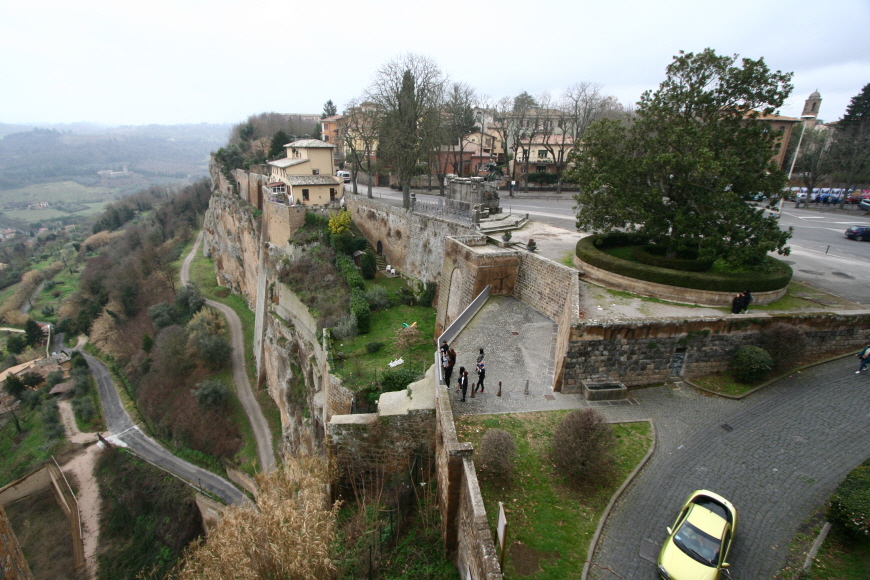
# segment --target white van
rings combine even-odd
[[[347,171],[336,171],[336,176],[343,178],[344,183],[350,183],[351,179],[351,173]]]

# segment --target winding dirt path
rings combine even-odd
[[[206,304],[220,311],[227,319],[229,327],[232,350],[231,362],[233,379],[239,399],[251,424],[253,432],[257,445],[259,462],[262,470],[267,471],[273,470],[276,464],[274,454],[271,432],[260,407],[254,395],[246,372],[244,356],[245,348],[241,321],[233,309],[223,304],[207,299]],[[189,280],[190,266],[201,244],[204,234],[201,230],[192,249],[183,262],[180,273],[181,283],[186,284]]]

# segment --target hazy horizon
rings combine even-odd
[[[842,116],[849,101],[870,81],[870,38],[860,32],[870,27],[870,3],[865,0],[830,0],[824,4],[802,0],[734,0],[726,5],[708,0],[667,0],[657,3],[629,0],[600,3],[557,0],[533,7],[517,0],[482,0],[474,4],[453,0],[426,7],[400,0],[380,0],[376,5],[337,0],[327,6],[264,0],[249,2],[185,0],[159,0],[146,4],[122,4],[101,0],[71,3],[57,0],[0,3],[0,74],[6,89],[0,93],[0,122],[16,125],[89,123],[113,126],[232,124],[263,112],[319,114],[329,98],[342,110],[349,100],[362,94],[380,66],[406,51],[431,56],[451,79],[467,83],[494,99],[527,91],[534,96],[548,90],[554,96],[580,80],[597,83],[627,106],[636,103],[643,91],[654,90],[664,78],[666,66],[679,51],[698,52],[710,47],[719,53],[764,60],[771,69],[794,73],[794,92],[780,113],[797,117],[807,96],[817,89],[823,97],[820,118],[830,122]]]

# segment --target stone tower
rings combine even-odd
[[[811,116],[814,118],[806,120],[807,124],[811,127],[815,125],[820,109],[822,99],[818,91],[814,91],[805,102],[805,104],[801,116]]]

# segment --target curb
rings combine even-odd
[[[787,378],[796,373],[817,366],[838,360],[847,357],[854,356],[855,352],[845,353],[810,363],[796,368],[786,372],[766,381],[741,395],[729,395],[717,392],[700,386],[684,378],[680,378],[681,381],[687,384],[695,389],[713,396],[735,400],[741,400],[763,389],[780,380]]]
[[[589,568],[605,523],[611,512],[616,502],[622,494],[634,480],[655,452],[657,435],[653,421],[647,420],[651,428],[652,442],[651,446],[647,453],[644,457],[613,495],[601,516],[597,527],[589,546],[586,559],[581,576],[581,580],[587,580]],[[624,421],[627,422],[638,422],[636,421]]]
[[[808,553],[802,568],[802,572],[807,572],[811,566],[814,558],[817,556],[818,552],[827,536],[832,526],[832,523],[826,521],[819,533],[818,536],[812,545]]]

